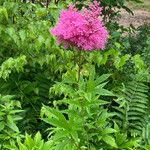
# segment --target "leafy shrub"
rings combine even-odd
[[[24,110],[21,110],[20,102],[15,100],[14,101],[14,96],[8,95],[4,96],[0,95],[0,148],[3,149],[4,149],[9,146],[10,142],[14,141],[16,138],[20,136],[20,132],[17,126],[17,122],[22,119],[21,115],[17,113],[20,113]]]
[[[25,139],[23,143],[22,143],[20,139],[17,140],[17,144],[16,145],[12,144],[10,147],[10,150],[34,150],[32,149],[37,150],[51,150],[51,142],[47,141],[49,142],[44,142],[44,140],[42,140],[41,134],[38,132],[33,139],[30,135],[26,134],[25,137]]]

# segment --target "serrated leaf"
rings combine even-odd
[[[117,145],[114,138],[111,136],[105,135],[107,136],[105,136],[102,138],[104,142],[113,147],[117,148]]]

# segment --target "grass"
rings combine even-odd
[[[135,10],[142,10],[149,11],[150,13],[150,0],[141,0],[142,2],[142,3],[128,2],[128,6],[132,9]]]

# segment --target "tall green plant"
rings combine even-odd
[[[106,74],[96,78],[94,69],[92,65],[90,72],[89,77],[85,78],[81,75],[79,82],[76,76],[76,70],[71,71],[71,70],[67,72],[64,76],[63,81],[57,83],[51,88],[51,92],[62,95],[64,97],[61,101],[56,101],[55,104],[58,108],[51,108],[47,106],[43,106],[41,112],[41,116],[46,123],[47,123],[53,126],[48,129],[52,132],[49,133],[50,140],[54,141],[53,142],[54,149],[69,149],[67,150],[74,149],[98,149],[106,146],[111,147],[117,147],[114,139],[112,135],[115,131],[111,126],[111,124],[109,121],[112,115],[107,112],[107,109],[104,109],[103,105],[104,106],[110,102],[106,100],[101,96],[112,96],[114,95],[103,87],[107,84],[106,80],[111,75]],[[66,109],[61,110],[61,106],[63,106],[63,104]]]

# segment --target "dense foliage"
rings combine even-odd
[[[109,38],[106,46],[103,51],[79,51],[75,48],[64,49],[63,45],[57,45],[55,39],[48,30],[56,25],[61,10],[68,7],[69,3],[76,2],[76,6],[80,11],[82,7],[87,7],[89,3],[86,1],[67,1],[45,1],[9,0],[11,1],[0,0],[0,88],[0,149],[5,150],[80,150],[84,149],[91,150],[107,150],[111,149],[130,150],[150,150],[150,93],[149,95],[150,87],[150,26],[146,25],[136,28],[132,27],[125,28],[117,23],[116,18],[119,17],[119,10],[122,8],[131,13],[133,12],[126,6],[126,1],[118,0],[101,0],[101,7],[103,5],[102,18],[109,33]],[[140,0],[131,0],[135,2],[140,3]]]

